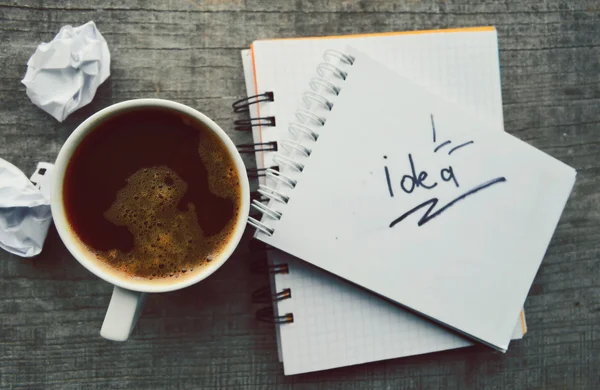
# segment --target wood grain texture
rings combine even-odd
[[[221,270],[202,283],[182,291],[151,296],[130,341],[112,344],[98,335],[112,287],[94,277],[71,257],[52,228],[42,256],[27,260],[0,251],[0,387],[9,389],[150,388],[165,389],[261,388],[436,389],[600,389],[600,34],[600,3],[596,0],[535,0],[349,1],[315,0],[282,1],[152,0],[87,1],[0,0],[0,156],[30,173],[38,161],[53,161],[66,138],[87,116],[108,105],[131,98],[156,97],[176,100],[201,110],[220,124],[237,143],[250,142],[250,135],[233,132],[231,103],[245,94],[239,51],[256,39],[492,25],[498,29],[506,130],[578,169],[578,181],[526,302],[529,333],[504,354],[477,347],[284,378],[277,356],[274,328],[255,321],[250,291],[267,283],[267,277],[249,273],[248,252],[244,244]],[[30,103],[21,82],[29,57],[40,42],[50,40],[64,24],[79,25],[93,19],[108,42],[112,55],[112,74],[91,103],[60,123]]]

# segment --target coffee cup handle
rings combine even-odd
[[[113,292],[105,317],[100,333],[101,336],[109,340],[116,341],[124,341],[128,339],[139,317],[146,294],[121,288],[122,287],[114,286]]]

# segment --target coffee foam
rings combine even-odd
[[[198,149],[199,155],[208,170],[208,184],[211,192],[225,198],[235,200],[236,216],[239,211],[239,177],[234,164],[232,156],[229,156],[227,151],[224,152],[222,142],[215,134],[209,134],[205,139],[200,141]]]
[[[227,160],[219,161],[217,148],[210,147],[201,151],[201,156],[211,160],[206,160],[211,191],[219,196],[236,200],[234,213],[228,225],[218,234],[206,238],[197,220],[195,206],[190,202],[185,210],[179,210],[177,206],[187,190],[187,184],[172,170],[166,166],[142,168],[127,179],[127,185],[117,193],[116,199],[103,216],[118,226],[125,226],[133,236],[134,242],[132,251],[126,252],[115,249],[107,251],[96,251],[97,258],[122,272],[132,276],[151,279],[170,278],[178,278],[193,272],[216,257],[234,230],[239,214],[239,178],[234,170],[222,169]]]

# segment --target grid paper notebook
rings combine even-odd
[[[275,307],[282,313],[295,313],[295,323],[276,326],[280,358],[288,375],[392,358],[407,356],[468,346],[471,342],[346,282],[279,251],[268,251],[271,261],[276,264],[287,263],[291,269],[289,275],[276,275],[272,281],[275,292],[290,287],[294,293],[292,299],[280,302]],[[493,29],[485,28],[475,31],[468,29],[454,36],[445,36],[452,33],[432,33],[433,37],[419,38],[414,35],[390,35],[388,47],[378,47],[381,52],[403,52],[429,61],[435,58],[443,62],[432,75],[422,74],[422,82],[448,93],[474,111],[483,111],[500,123],[502,119],[500,97],[496,33]],[[272,69],[299,62],[286,71],[286,88],[279,87],[281,80],[270,80],[266,86],[255,87],[251,55],[250,51],[242,51],[248,96],[270,90],[274,91],[284,113],[293,113],[308,80],[315,75],[315,67],[332,40],[307,40],[294,41],[293,48],[286,48],[290,40],[255,42],[255,62],[266,69],[262,74]],[[479,66],[466,72],[461,61],[449,61],[455,65],[450,70],[444,67],[445,58],[438,52],[448,45],[461,48],[457,53],[476,57]],[[274,140],[288,136],[286,128],[279,126],[272,128],[254,129],[255,142]],[[468,89],[474,89],[477,84],[489,85],[489,91],[478,96],[476,100],[468,98]],[[514,329],[513,339],[521,339],[526,329],[522,312]],[[258,167],[271,166],[271,153],[258,153],[257,158]],[[413,60],[408,66],[415,74],[419,69],[418,60]],[[340,41],[363,41],[365,37],[342,37]],[[321,319],[328,327],[313,326],[314,319]],[[279,122],[287,116],[271,110]],[[255,106],[250,106],[251,117],[259,116]],[[374,38],[369,38],[364,45],[370,45]],[[258,106],[265,112],[267,103]],[[280,57],[273,54],[281,51],[285,54]],[[312,59],[306,52],[314,52]],[[456,83],[456,79],[463,79],[462,83]]]
[[[573,169],[501,130],[497,123],[482,121],[453,103],[413,83],[359,51],[349,57],[341,54],[346,69],[326,63],[318,66],[321,77],[327,69],[343,85],[322,89],[316,104],[307,103],[308,110],[299,109],[295,119],[307,129],[318,128],[318,138],[297,146],[298,151],[276,159],[288,167],[275,187],[265,188],[271,196],[257,236],[262,241],[353,282],[502,351],[506,350],[514,328],[514,318],[518,315],[573,186],[576,174]]]

